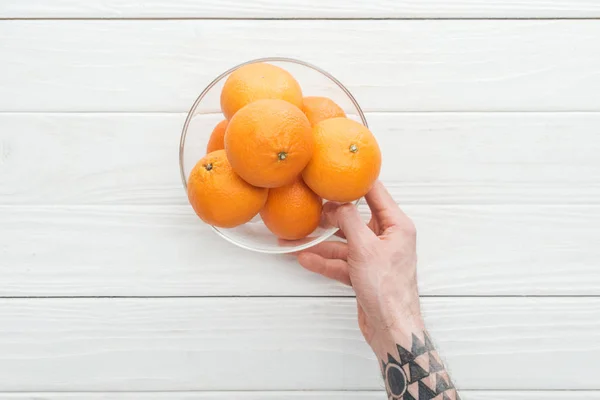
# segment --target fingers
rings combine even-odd
[[[346,239],[346,237],[342,231],[340,230],[338,230],[334,235],[342,239]]]
[[[365,197],[373,216],[379,224],[380,228],[384,230],[392,226],[399,225],[410,222],[408,218],[400,208],[384,186],[380,181],[376,181],[372,188]]]
[[[303,252],[298,255],[298,260],[301,265],[308,270],[319,274],[331,279],[333,279],[350,286],[351,284],[348,269],[348,265],[345,260],[335,259],[331,259],[325,258],[318,254],[309,252]]]
[[[340,228],[347,240],[351,244],[364,244],[369,242],[376,238],[375,234],[370,230],[362,219],[356,207],[351,204],[346,204],[326,203],[323,208],[323,211],[329,223],[335,227]]]
[[[337,259],[346,260],[348,255],[348,245],[345,243],[337,241],[326,241],[328,242],[323,242],[303,251],[313,253],[325,258],[332,259]]]
[[[379,219],[383,217],[394,220],[399,219],[403,214],[396,202],[384,186],[380,181],[376,181],[372,188],[365,196],[365,198],[374,217]]]
[[[373,185],[371,189],[365,196],[367,202],[372,211],[377,212],[383,212],[387,210],[387,209],[398,208],[397,204],[393,198],[389,193],[381,181],[377,180]]]
[[[321,217],[319,224],[319,227],[326,229],[331,227],[331,225],[328,221],[325,214],[323,213],[322,212]],[[338,229],[334,234],[334,235],[343,239],[346,239],[345,235]]]

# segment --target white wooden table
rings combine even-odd
[[[177,144],[186,111],[201,89],[217,74],[238,62],[263,56],[289,56],[312,62],[335,74],[355,94],[384,150],[382,178],[419,228],[420,282],[426,319],[466,400],[600,399],[600,57],[600,2],[593,0],[65,0],[0,0],[0,389],[0,399],[183,400],[367,400],[384,399],[376,362],[356,327],[354,301],[349,290],[300,269],[292,258],[252,254],[229,245],[199,223],[187,204],[178,176]]]

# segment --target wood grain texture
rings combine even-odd
[[[104,393],[87,392],[83,393],[0,393],[0,400],[72,400],[76,399],[103,400],[215,400],[231,399],[234,394],[236,399],[251,400],[342,400],[350,399],[355,400],[380,400],[385,399],[385,391],[366,391],[354,392],[350,391],[338,392],[307,391],[295,392],[225,392],[200,392],[126,393],[122,392]],[[562,400],[566,398],[576,400],[600,400],[600,392],[594,391],[534,391],[530,392],[482,391],[461,391],[461,398],[465,400]]]
[[[0,2],[0,17],[5,18],[533,18],[591,18],[600,16],[600,5],[592,0],[517,0],[509,2],[498,0],[489,1],[481,0],[452,0],[448,1],[432,0],[375,0],[366,2],[359,0],[305,0],[300,2],[296,0],[256,0],[252,1],[234,0],[146,0],[142,1],[136,0],[21,0]]]
[[[0,111],[187,111],[199,92],[218,74],[240,62],[258,57],[284,55],[313,62],[332,73],[347,85],[366,111],[600,111],[600,58],[597,48],[600,24],[595,20],[529,21],[502,20],[436,21],[254,21],[232,20],[224,21],[164,20],[130,21],[75,20],[69,21],[16,21],[0,22],[0,53],[5,61],[0,64]]]
[[[4,391],[45,391],[260,390],[381,390],[382,386],[376,361],[357,328],[355,299],[130,299],[5,299],[0,301],[0,370],[0,389]],[[599,389],[597,374],[600,364],[600,299],[516,299],[496,298],[458,299],[424,299],[423,307],[432,334],[450,366],[456,384],[465,389]],[[515,379],[515,368],[520,365],[527,367],[527,379]]]
[[[188,206],[121,206],[107,207],[47,206],[24,207],[0,206],[0,275],[2,279],[0,296],[128,296],[351,295],[350,289],[302,270],[292,256],[274,256],[250,253],[224,241],[199,220]],[[419,233],[418,249],[421,293],[425,295],[600,295],[600,270],[597,266],[600,255],[597,239],[600,235],[600,206],[408,206],[405,211],[416,221]]]
[[[434,204],[439,205],[472,204],[599,204],[600,197],[600,141],[597,133],[600,129],[600,113],[371,113],[366,115],[383,151],[382,179],[400,204]],[[0,114],[0,205],[133,205],[186,205],[187,201],[179,176],[177,146],[185,114],[40,114]],[[207,115],[200,118],[204,123],[204,141],[221,115]],[[205,142],[197,142],[197,159],[202,156]]]

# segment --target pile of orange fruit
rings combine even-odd
[[[363,125],[347,118],[343,110],[330,99],[323,97],[304,97],[300,85],[288,71],[268,63],[255,63],[243,66],[231,73],[224,85],[220,96],[221,109],[225,117],[213,130],[207,148],[207,155],[194,166],[188,181],[188,198],[197,215],[205,222],[218,227],[231,228],[248,222],[258,214],[271,232],[281,239],[290,240],[300,239],[312,233],[320,224],[323,199],[338,202],[354,201],[365,195],[378,177],[381,165],[381,153],[374,135]]]

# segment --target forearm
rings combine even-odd
[[[377,339],[372,346],[380,362],[387,393],[390,400],[428,400],[432,399],[439,400],[456,400],[460,398],[440,357],[422,323],[419,322],[387,334],[383,337]]]

